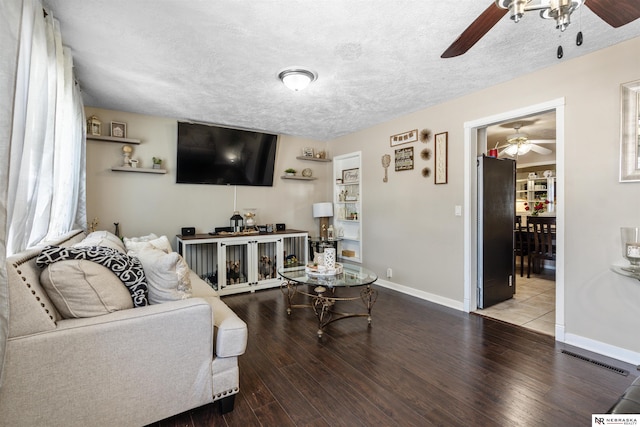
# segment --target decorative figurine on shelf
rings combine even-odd
[[[98,136],[102,135],[101,134],[101,121],[94,115],[92,115],[87,121],[87,133],[91,135]]]
[[[248,211],[244,213],[245,220],[244,221],[245,226],[243,230],[254,230],[256,225],[256,221],[255,219],[256,213],[252,211]]]
[[[123,166],[126,167],[130,167],[131,165],[131,155],[133,150],[131,146],[125,144],[122,148],[124,160],[123,158]]]

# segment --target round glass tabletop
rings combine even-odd
[[[307,272],[305,266],[285,267],[279,269],[278,274],[288,280],[303,284],[314,286],[322,285],[328,287],[352,287],[368,285],[376,281],[378,277],[375,273],[361,266],[352,264],[342,263],[343,270],[341,273],[332,275],[320,275],[316,273]]]

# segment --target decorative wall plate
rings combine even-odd
[[[309,168],[305,168],[302,172],[302,176],[305,177],[311,177],[312,175],[312,170]]]

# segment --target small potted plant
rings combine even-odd
[[[153,164],[153,169],[160,169],[162,164],[162,159],[158,157],[154,157],[152,158]]]
[[[293,176],[295,175],[297,171],[296,170],[292,168],[289,168],[285,170],[286,177],[287,176]]]

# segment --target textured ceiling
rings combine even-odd
[[[614,30],[584,6],[572,15],[573,24],[562,35],[551,21],[541,19],[536,12],[529,12],[517,25],[506,16],[464,56],[441,60],[440,55],[492,1],[488,0],[350,0],[326,0],[321,2],[293,0],[238,1],[234,0],[45,0],[46,7],[60,22],[64,43],[72,49],[77,76],[87,106],[226,125],[323,140],[335,138],[557,63],[556,48],[560,42],[564,47],[564,61],[640,35],[640,20]],[[303,66],[318,72],[318,79],[307,90],[295,93],[283,87],[276,75],[287,66]],[[580,28],[584,34],[584,45],[576,47],[575,38]]]

